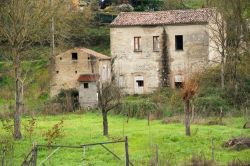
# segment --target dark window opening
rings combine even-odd
[[[75,74],[77,74],[77,71],[75,71]]]
[[[72,60],[77,60],[78,58],[78,54],[76,53],[72,53]]]
[[[183,82],[175,82],[175,88],[179,89],[182,88],[183,88]]]
[[[138,85],[138,87],[143,87],[144,85],[144,81],[142,80],[138,80],[136,81]]]
[[[60,60],[62,60],[62,57],[60,57]]]
[[[57,75],[59,72],[60,71],[56,71]]]
[[[183,35],[176,35],[175,38],[175,44],[176,50],[183,50]]]
[[[159,51],[160,49],[160,47],[159,36],[153,36],[153,51]]]
[[[88,83],[84,83],[84,89],[85,89],[89,88],[89,84]]]
[[[141,37],[134,37],[134,51],[141,51]]]

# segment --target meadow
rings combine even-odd
[[[234,137],[243,136],[250,136],[250,130],[241,128],[245,121],[243,117],[225,118],[223,120],[224,125],[218,125],[192,124],[191,129],[192,135],[189,137],[185,136],[185,129],[183,123],[177,123],[163,124],[161,120],[152,120],[148,126],[148,121],[144,119],[138,119],[132,118],[128,119],[124,116],[114,115],[109,115],[109,137],[102,136],[102,116],[98,113],[86,113],[82,114],[74,114],[37,116],[35,122],[34,131],[31,136],[23,128],[23,139],[14,143],[15,150],[13,160],[14,165],[20,165],[24,158],[31,149],[34,142],[37,144],[46,144],[44,133],[50,129],[61,120],[63,119],[62,136],[56,139],[53,144],[62,145],[78,145],[90,143],[102,142],[122,139],[128,135],[129,147],[129,153],[131,162],[135,165],[149,165],[150,161],[153,161],[155,157],[155,147],[157,144],[159,151],[159,165],[184,165],[188,163],[193,155],[201,155],[211,161],[211,140],[214,139],[214,153],[216,165],[226,165],[233,160],[249,161],[250,149],[237,151],[232,149],[228,149],[222,146],[223,142]],[[68,165],[72,166],[83,165],[95,165],[99,166],[108,165],[125,165],[125,158],[124,143],[106,145],[108,148],[116,153],[122,160],[120,161],[115,158],[108,152],[100,146],[91,147],[83,149],[73,149],[61,148],[48,160],[43,164],[47,165]],[[43,148],[38,150],[38,165],[51,153],[56,149],[47,149]],[[24,126],[28,124],[30,117],[23,117],[22,120]],[[1,125],[0,133],[5,131]]]

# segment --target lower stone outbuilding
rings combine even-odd
[[[79,93],[79,101],[81,107],[96,107],[98,102],[97,91],[97,83],[101,85],[103,83],[111,80],[111,58],[107,56],[89,49],[85,48],[74,48],[62,53],[57,55],[55,59],[55,65],[51,82],[51,93],[50,91],[52,97],[57,95],[61,90],[73,89],[77,89]]]
[[[83,74],[79,76],[78,81],[80,85],[79,88],[79,102],[82,107],[87,108],[93,108],[98,106],[98,90],[97,92],[98,81],[100,77],[98,74]]]

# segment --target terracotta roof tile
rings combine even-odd
[[[78,79],[79,82],[93,82],[98,81],[99,77],[100,77],[99,74],[81,74]]]
[[[207,23],[210,15],[212,11],[212,9],[206,8],[202,8],[204,9],[188,10],[170,10],[166,11],[148,12],[123,12],[119,14],[116,18],[111,24],[111,26],[126,26],[147,25],[163,25],[180,24],[201,23]]]

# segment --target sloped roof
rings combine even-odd
[[[103,54],[96,52],[96,51],[85,48],[78,48],[80,52],[81,51],[82,51],[88,54],[96,57],[103,60],[108,60],[112,58],[110,57],[109,57]]]
[[[68,52],[72,52],[74,51],[79,52],[83,52],[95,57],[101,60],[109,60],[112,58],[110,57],[105,55],[97,52],[93,50],[88,49],[83,47],[79,48],[75,48],[65,51]],[[60,55],[59,53],[58,55]]]
[[[99,78],[100,77],[99,74],[81,74],[78,79],[79,82],[96,82]]]
[[[146,25],[161,25],[182,24],[188,24],[203,23],[207,23],[210,15],[212,11],[212,9],[206,8],[202,8],[204,9],[188,10],[170,10],[166,11],[146,12],[123,12],[119,14],[116,18],[111,24],[111,26],[127,26]]]

